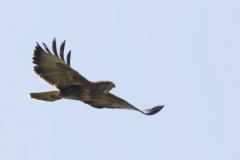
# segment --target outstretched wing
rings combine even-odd
[[[85,101],[84,103],[88,104],[93,107],[98,108],[109,108],[116,109],[114,108],[125,109],[129,109],[138,111],[146,115],[152,115],[157,113],[165,106],[163,105],[154,107],[150,109],[141,110],[133,106],[126,101],[110,93],[108,93],[108,94],[100,96],[100,97],[91,101]]]
[[[64,87],[70,85],[80,85],[90,83],[90,82],[76,71],[70,67],[70,60],[71,52],[70,50],[67,56],[67,63],[65,62],[64,57],[64,51],[65,41],[61,44],[60,51],[60,58],[57,52],[56,46],[56,42],[55,38],[54,38],[52,46],[53,52],[54,54],[51,53],[47,46],[43,43],[45,50],[41,48],[41,47],[37,42],[37,45],[34,51],[33,59],[33,63],[37,65],[34,68],[35,73],[45,80],[48,83],[57,87],[58,88]]]

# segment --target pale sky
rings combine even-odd
[[[73,1],[69,0],[49,1],[31,0],[13,1],[1,1],[0,12],[1,77],[0,136],[0,160],[73,160],[77,159],[88,160],[192,160],[227,160],[240,159],[240,31],[240,2],[236,0],[191,0],[176,1],[142,0]],[[46,83],[33,72],[32,55],[37,42],[44,42],[50,49],[55,36],[58,48],[64,39],[66,42],[65,52],[72,51],[71,66],[88,79],[92,81],[109,80],[115,83],[116,87],[111,92],[141,109],[151,108],[157,105],[165,105],[162,111],[152,116],[146,116],[138,112],[129,110],[95,109],[77,101],[63,99],[52,103],[37,101],[29,98],[28,93],[54,90],[54,88]]]

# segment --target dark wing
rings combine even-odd
[[[100,97],[91,101],[89,101],[83,102],[87,104],[88,104],[93,107],[98,108],[109,108],[116,109],[114,108],[125,109],[129,109],[138,111],[146,115],[152,115],[157,113],[165,106],[163,105],[154,107],[150,109],[141,110],[133,106],[126,101],[110,93],[108,93],[108,94],[100,96]]]
[[[41,47],[37,42],[37,45],[34,51],[33,59],[33,63],[37,65],[34,68],[35,73],[45,80],[47,82],[52,85],[56,86],[58,88],[64,87],[70,85],[80,85],[90,83],[90,82],[76,71],[70,67],[70,60],[71,52],[70,50],[67,56],[67,64],[64,60],[64,52],[65,40],[62,44],[60,48],[60,58],[58,55],[56,47],[56,42],[55,38],[54,38],[52,46],[53,52],[54,54],[51,53],[47,46],[43,43],[45,50],[41,48]]]

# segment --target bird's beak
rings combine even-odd
[[[113,86],[114,87],[116,87],[114,83]]]

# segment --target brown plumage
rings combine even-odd
[[[95,108],[122,108],[127,109],[136,110],[146,115],[152,115],[160,111],[164,106],[164,105],[154,107],[153,109],[140,110],[132,105],[126,101],[114,95],[109,92],[115,85],[114,83],[109,81],[105,81],[91,82],[81,75],[76,71],[70,67],[70,61],[71,51],[68,52],[67,57],[67,63],[65,62],[64,57],[64,51],[65,41],[61,44],[60,51],[60,57],[58,54],[56,45],[56,41],[54,38],[52,45],[53,55],[50,51],[47,46],[43,43],[45,50],[37,43],[37,45],[34,51],[33,62],[37,66],[34,66],[34,72],[38,75],[48,83],[55,86],[58,90],[48,92],[34,93],[29,93],[30,97],[35,99],[40,100],[51,102],[64,98],[67,99],[79,100]]]

